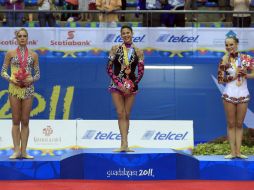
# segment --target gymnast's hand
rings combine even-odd
[[[131,93],[130,89],[128,89],[123,86],[121,88],[120,86],[120,91],[127,95]]]
[[[237,72],[239,76],[244,77],[246,77],[247,73],[247,70],[241,69],[240,68]]]
[[[11,77],[10,80],[11,83],[17,86],[20,86],[20,81],[15,78],[16,77]]]
[[[26,87],[30,86],[33,82],[33,79],[31,75],[29,76],[25,79],[24,80],[23,82],[22,80],[23,85]]]

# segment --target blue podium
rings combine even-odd
[[[37,156],[32,160],[17,159],[9,161],[8,156],[0,156],[0,180],[23,180],[44,179],[78,179],[101,180],[165,180],[188,179],[221,180],[254,180],[254,157],[252,156],[245,160],[239,159],[227,160],[222,156],[194,156],[170,149],[152,149],[136,148],[135,152],[121,153],[117,153],[109,149],[93,149],[73,150],[60,156]]]

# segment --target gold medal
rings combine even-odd
[[[131,70],[129,66],[127,68],[126,66],[125,73],[125,74],[129,75],[131,72]]]

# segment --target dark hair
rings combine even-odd
[[[127,28],[128,29],[132,32],[133,32],[132,27],[127,25],[124,25],[122,26],[120,31],[122,32],[123,29]]]
[[[238,44],[239,43],[239,39],[235,36],[231,35],[229,36],[227,36],[226,41],[228,39],[232,39]]]

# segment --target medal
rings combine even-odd
[[[25,48],[24,56],[22,60],[22,53],[18,47],[17,49],[17,55],[20,65],[20,66],[19,70],[15,73],[14,74],[15,78],[19,81],[21,82],[21,87],[25,87],[24,86],[22,83],[22,81],[24,81],[29,75],[25,69],[25,68],[27,64],[28,54],[28,50],[29,49]]]
[[[131,70],[129,66],[128,65],[125,69],[125,74],[128,75],[131,73]]]
[[[124,62],[124,73],[126,74],[126,78],[123,79],[123,84],[125,88],[131,91],[133,91],[134,87],[134,83],[129,78],[129,76],[131,72],[130,62],[129,61],[131,57],[134,50],[131,46],[128,51],[125,44],[123,44],[122,47],[123,47],[123,51],[124,57],[123,56]]]
[[[242,68],[241,59],[241,55],[238,55],[237,60],[237,70],[239,73]],[[239,86],[241,86],[243,82],[243,79],[240,74],[238,74],[237,79],[236,85]]]

